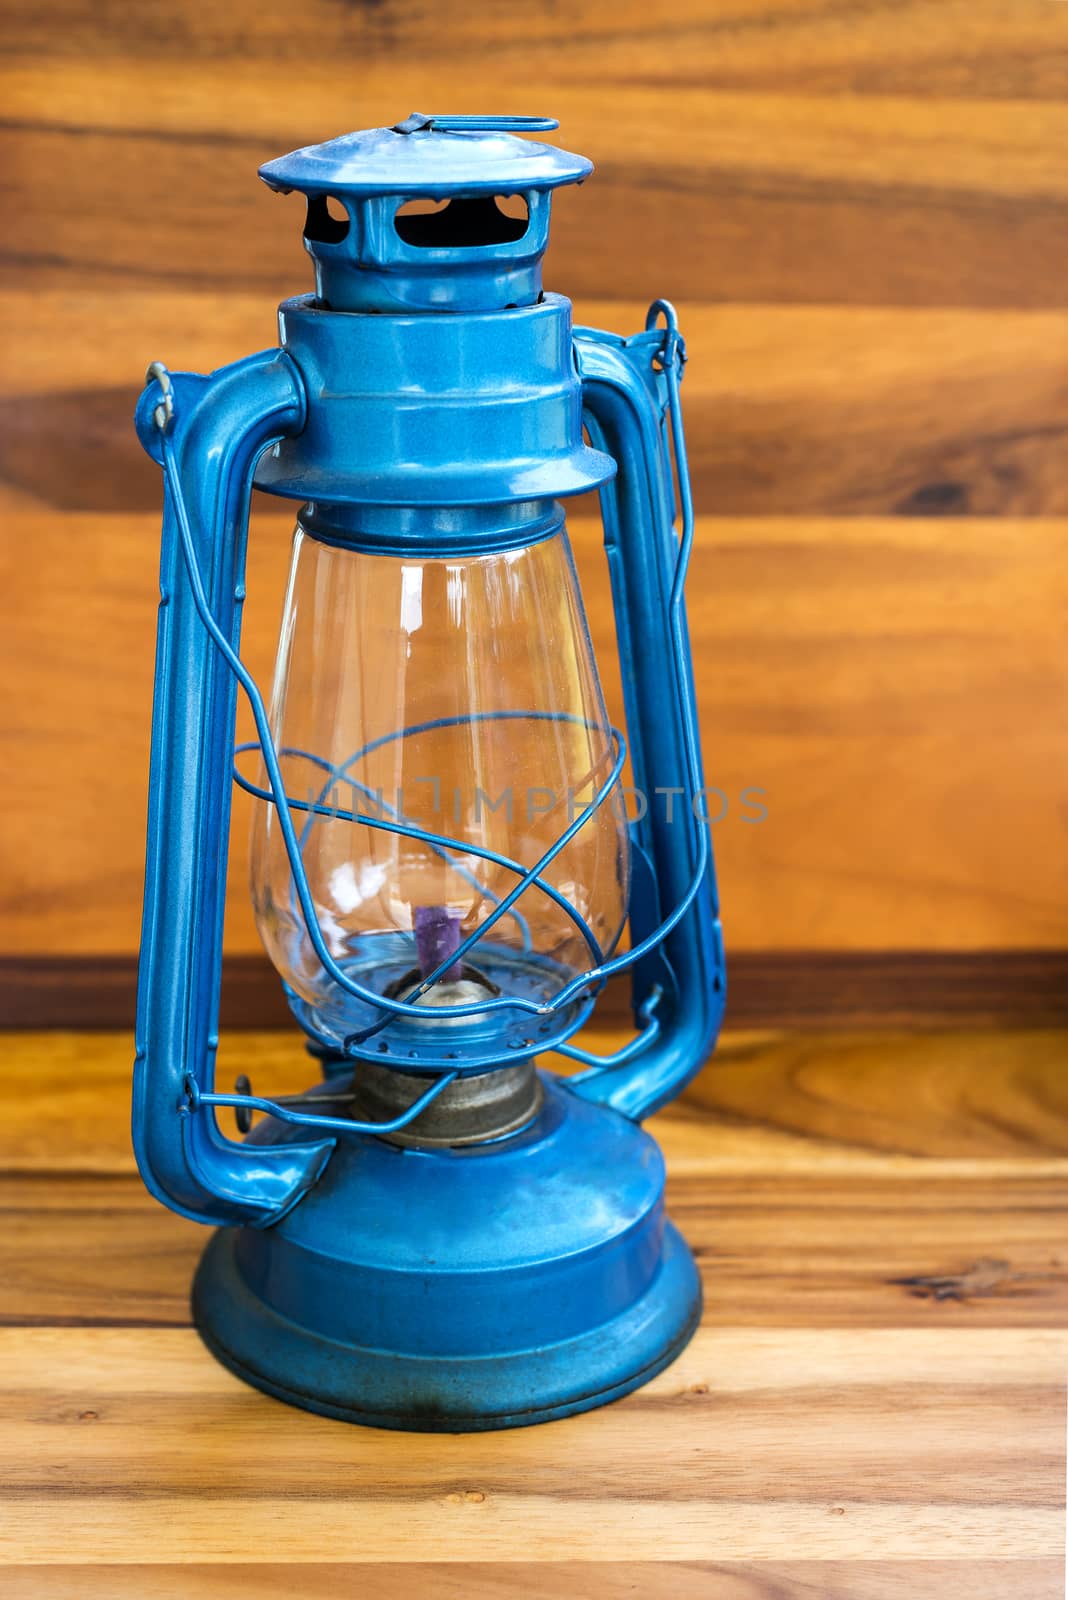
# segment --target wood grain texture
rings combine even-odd
[[[702,1330],[682,1357],[643,1391],[588,1417],[497,1435],[432,1437],[359,1430],[286,1409],[246,1388],[210,1360],[188,1325],[188,1277],[205,1232],[155,1206],[135,1176],[126,1138],[129,1036],[8,1035],[0,1084],[0,1420],[0,1547],[4,1593],[18,1600],[326,1594],[427,1595],[444,1600],[693,1595],[710,1600],[892,1600],[968,1593],[975,1600],[1054,1600],[1063,1578],[1065,1373],[1068,1369],[1063,1221],[1068,1190],[1068,1115],[1061,1070],[1068,1032],[799,1040],[789,1036],[732,1036],[696,1094],[653,1121],[669,1158],[671,1210],[699,1251],[708,1301]],[[309,1074],[293,1044],[274,1034],[235,1037],[223,1074],[245,1067],[268,1092]]]
[[[530,0],[521,33],[510,15],[491,6],[443,4],[430,13],[418,0],[397,0],[385,17],[376,5],[341,7],[311,0],[305,13],[309,38],[319,47],[301,59],[305,74],[291,73],[289,98],[279,108],[261,96],[238,107],[248,117],[257,112],[260,127],[273,127],[290,106],[313,107],[318,94],[339,93],[346,54],[363,48],[367,93],[379,92],[394,56],[401,56],[419,88],[439,70],[450,87],[459,73],[495,70],[509,86],[523,72],[538,82],[547,67],[558,85],[587,88],[592,63],[605,83],[688,83],[716,89],[795,85],[809,92],[945,94],[947,98],[1058,99],[1068,86],[1068,25],[1039,0],[872,0],[845,7],[836,0],[733,0],[730,9],[702,0],[679,0],[669,18],[654,18],[635,0],[585,0],[571,12],[565,38],[558,13],[544,0]],[[46,59],[73,70],[81,60],[106,67],[128,56],[147,66],[173,57],[189,85],[218,60],[234,65],[236,92],[252,88],[253,72],[292,64],[292,16],[280,4],[241,0],[208,15],[191,0],[178,0],[168,13],[131,18],[121,0],[103,0],[90,12],[75,1],[62,8],[63,31],[53,27],[53,12],[6,0],[1,12],[12,55],[21,65]],[[231,106],[205,94],[194,104],[179,105],[177,92],[159,111],[163,128],[197,126],[197,113],[215,128]],[[120,126],[136,121],[136,85],[132,95],[114,101],[113,118]],[[61,101],[52,110],[57,121],[73,114],[74,105]],[[93,105],[106,102],[106,81]]]
[[[1068,1029],[825,1034],[755,1031],[726,1033],[706,1069],[681,1098],[656,1117],[657,1138],[668,1153],[673,1177],[697,1180],[710,1174],[736,1179],[931,1178],[977,1182],[989,1176],[1055,1180],[1068,1172],[1068,1089],[1063,1072]],[[23,1177],[41,1178],[34,1206],[68,1202],[49,1180],[61,1173],[78,1180],[125,1178],[134,1174],[127,1103],[134,1049],[132,1033],[40,1033],[0,1034],[0,1092],[4,1099],[0,1170],[15,1184]],[[260,1093],[293,1093],[316,1079],[317,1071],[293,1030],[231,1033],[221,1041],[217,1077],[227,1085],[244,1073]],[[580,1036],[591,1050],[609,1051],[625,1041],[625,1031],[589,1027]]]
[[[1061,798],[1068,790],[1068,741],[1050,703],[1063,671],[1063,621],[1068,593],[1068,521],[774,520],[711,518],[701,521],[691,614],[708,774],[720,820],[714,830],[731,949],[1059,949],[1068,944],[1068,872]],[[17,520],[34,558],[28,564],[13,545],[0,559],[9,617],[0,639],[0,677],[19,686],[0,720],[0,760],[20,778],[9,790],[0,849],[0,952],[111,954],[136,949],[141,889],[157,562],[153,517],[31,514]],[[269,514],[253,526],[244,653],[262,682],[269,681],[289,543],[289,522]],[[573,531],[611,711],[621,697],[610,657],[612,629],[597,528],[577,520]],[[249,800],[235,795],[228,939],[234,953],[258,949],[246,888]],[[759,791],[767,820],[753,824],[746,791]]]
[[[518,16],[496,4],[308,1],[298,32],[282,0],[238,0],[210,15],[194,0],[134,13],[119,0],[5,1],[2,141],[9,222],[0,239],[0,509],[13,531],[0,552],[9,620],[0,641],[0,757],[12,773],[0,850],[0,954],[129,956],[137,940],[160,481],[134,440],[129,413],[147,359],[206,370],[274,341],[274,300],[310,286],[298,201],[280,201],[256,181],[256,164],[279,151],[427,104],[547,109],[561,117],[560,141],[592,154],[598,172],[581,190],[559,196],[547,281],[574,296],[579,319],[623,329],[639,326],[647,299],[665,291],[680,303],[690,355],[685,394],[701,532],[690,603],[709,775],[734,809],[716,831],[730,948],[746,952],[1062,951],[1068,947],[1068,874],[1061,801],[1068,773],[1061,704],[1068,517],[1065,248],[1068,243],[1068,7],[1048,0],[684,0],[662,16],[631,0],[535,0]],[[261,678],[272,654],[286,540],[283,520],[265,511],[252,541],[248,649]],[[579,553],[602,664],[612,656],[606,589],[589,521],[578,528]],[[244,890],[245,798],[237,806],[229,946],[239,958],[257,949]],[[749,827],[739,817],[742,788],[767,790],[768,823]]]
[[[473,104],[480,95],[553,106],[567,142],[595,157],[599,178],[564,214],[585,219],[585,232],[559,230],[556,260],[563,281],[584,295],[618,282],[625,293],[646,294],[650,272],[680,297],[900,304],[1064,305],[1057,255],[1064,246],[1064,16],[1042,0],[891,4],[724,4],[699,0],[655,18],[637,4],[585,0],[562,22],[550,0],[525,8],[522,28],[494,5],[339,5],[313,0],[301,22],[314,46],[294,73],[290,13],[279,3],[237,7],[208,27],[195,0],[165,18],[132,20],[123,6],[66,5],[59,30],[51,6],[25,18],[16,6],[2,84],[13,137],[18,233],[7,246],[15,272],[31,263],[57,284],[74,272],[106,282],[135,271],[162,282],[225,285],[252,280],[274,293],[289,253],[270,198],[249,181],[253,165],[282,149],[328,137],[352,125],[353,81],[358,81],[362,125],[396,121],[398,83],[413,103]],[[78,159],[81,205],[56,211],[49,201]],[[249,251],[250,230],[266,241]]]
[[[856,1166],[850,1176],[737,1177],[728,1170],[709,1191],[708,1175],[681,1175],[669,1183],[668,1206],[698,1256],[706,1298],[705,1327],[947,1330],[962,1337],[970,1330],[1018,1328],[1062,1330],[1068,1320],[1068,1264],[1065,1259],[1065,1214],[1068,1174],[1063,1164],[1052,1178],[1007,1179],[1004,1172],[942,1179],[900,1171],[887,1178],[868,1177]],[[15,1328],[189,1328],[188,1289],[206,1237],[196,1225],[161,1211],[134,1178],[70,1177],[0,1182],[0,1269],[5,1287],[0,1325]],[[688,1149],[685,1132],[675,1129],[664,1144]],[[990,1183],[1005,1184],[1006,1192],[992,1199]]]
[[[698,508],[711,515],[1004,517],[1066,514],[1068,481],[1063,466],[1068,410],[1062,375],[1068,352],[1068,312],[757,304],[748,301],[729,305],[682,304],[689,360],[683,391]],[[233,288],[224,294],[125,287],[121,296],[80,282],[42,299],[36,287],[0,289],[8,361],[0,377],[0,481],[6,494],[58,514],[67,511],[159,511],[159,471],[140,449],[131,426],[131,411],[148,356],[161,355],[176,369],[209,370],[271,343],[275,337],[272,295]],[[666,281],[650,272],[644,300],[575,295],[577,320],[624,331],[642,327],[651,284]],[[284,237],[291,254],[291,273],[279,294],[308,287],[307,264],[277,213],[261,229]],[[575,290],[564,275],[552,282]]]
[[[447,1439],[360,1430],[283,1410],[210,1363],[194,1337],[178,1331],[40,1330],[1,1335],[0,1405],[5,1410],[4,1495],[11,1513],[0,1535],[0,1556],[32,1563],[238,1561],[389,1561],[554,1560],[564,1540],[574,1560],[668,1561],[781,1559],[858,1560],[880,1551],[899,1558],[984,1559],[1054,1553],[1062,1536],[1064,1335],[1031,1332],[921,1336],[897,1331],[863,1338],[836,1331],[766,1335],[747,1329],[700,1334],[676,1364],[630,1402],[546,1428]],[[802,1430],[783,1427],[792,1406],[818,1426],[819,1452],[807,1451]]]
[[[686,1098],[656,1119],[656,1132],[670,1162],[670,1206],[698,1254],[706,1289],[706,1326],[947,1328],[1063,1326],[1068,1316],[1068,1263],[1064,1247],[1064,1206],[1068,1191],[1068,1107],[1062,1074],[1068,1031],[869,1036],[731,1035]],[[188,1326],[188,1281],[205,1237],[201,1229],[159,1209],[136,1180],[128,1134],[129,1035],[10,1035],[5,1043],[6,1112],[0,1192],[0,1320],[10,1325]],[[222,1082],[247,1072],[258,1092],[290,1092],[315,1078],[295,1037],[273,1034],[233,1035],[219,1058]],[[589,1043],[608,1050],[623,1036],[600,1032]]]
[[[1068,950],[895,951],[734,950],[730,954],[726,1019],[730,1028],[789,1028],[804,1032],[898,1027],[923,1028],[968,1027],[1048,1028],[1068,1026]],[[130,1027],[135,1017],[137,958],[132,954],[115,956],[0,956],[0,1029],[112,1030]],[[223,1029],[294,1029],[293,1017],[275,970],[265,955],[248,952],[223,957],[219,1026]],[[610,983],[597,1002],[597,1025],[623,1028],[633,1025],[629,985],[624,976]]]
[[[637,1581],[632,1561],[378,1562],[373,1568],[374,1600],[408,1600],[414,1594],[440,1600],[571,1600],[578,1594],[602,1600],[708,1600],[905,1600],[940,1600],[966,1592],[970,1600],[1000,1600],[1023,1593],[1031,1600],[1062,1600],[1060,1558],[972,1560],[925,1559],[921,1562],[811,1560],[643,1562]],[[223,1564],[189,1563],[171,1569],[140,1564],[54,1567],[11,1567],[5,1572],[6,1591],[12,1600],[287,1600],[295,1591],[310,1600],[329,1600],[368,1588],[368,1566],[336,1563],[257,1565],[237,1560]]]

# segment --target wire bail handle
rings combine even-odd
[[[424,114],[412,112],[406,119],[392,126],[393,132],[405,135],[431,130],[446,132],[500,132],[514,134],[553,131],[559,128],[559,121],[554,118],[531,116],[498,116],[483,114]]]

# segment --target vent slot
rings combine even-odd
[[[526,234],[529,224],[529,207],[521,196],[487,196],[471,198],[453,198],[445,202],[424,199],[408,201],[394,215],[394,227],[401,240],[417,248],[434,249],[463,249],[517,242]]]
[[[350,228],[350,217],[342,202],[332,196],[309,196],[304,235],[305,239],[319,243],[334,244],[342,242],[348,235]]]

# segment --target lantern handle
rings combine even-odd
[[[513,134],[557,130],[560,125],[557,118],[548,117],[513,115],[471,114],[426,114],[414,112],[391,128],[393,132],[406,135],[433,130],[441,132],[499,132]]]
[[[686,353],[673,306],[660,299],[651,306],[644,330],[630,339],[588,328],[575,328],[575,351],[583,388],[584,419],[593,445],[615,457],[618,475],[599,491],[620,655],[633,784],[644,794],[681,795],[682,804],[664,818],[653,805],[631,826],[637,872],[629,910],[632,948],[643,947],[664,920],[661,904],[684,909],[668,918],[667,937],[644,952],[632,969],[632,1005],[640,1032],[633,1044],[566,1082],[574,1093],[640,1120],[673,1098],[700,1069],[715,1043],[725,1004],[725,974],[709,825],[695,809],[704,789],[697,712],[684,600],[684,579],[695,532],[679,388]],[[663,664],[664,676],[647,669],[650,662]],[[682,528],[675,531],[676,495]]]
[[[138,1165],[149,1191],[174,1210],[200,1221],[265,1226],[281,1217],[318,1178],[335,1144],[332,1137],[274,1146],[225,1139],[209,1106],[214,1087],[230,796],[229,768],[235,725],[236,683],[201,624],[183,550],[174,488],[168,471],[165,482],[143,924],[139,966],[132,1132]],[[235,648],[239,640],[248,516],[253,470],[264,448],[304,427],[305,393],[297,368],[285,351],[274,349],[255,355],[210,375],[173,374],[154,362],[135,415],[140,442],[158,464],[174,465],[214,616]]]

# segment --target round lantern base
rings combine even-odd
[[[539,1424],[604,1405],[643,1385],[677,1358],[695,1332],[700,1316],[700,1285],[689,1249],[669,1222],[665,1231],[665,1260],[657,1282],[631,1310],[590,1333],[547,1348],[484,1358],[418,1357],[326,1341],[283,1319],[247,1294],[235,1263],[233,1236],[224,1230],[213,1238],[200,1265],[195,1286],[194,1313],[198,1331],[213,1356],[245,1382],[288,1404],[339,1420],[388,1429],[433,1432],[475,1432]]]
[[[193,1292],[194,1321],[208,1348],[239,1377],[283,1401],[326,1416],[384,1428],[449,1432],[479,1431],[540,1423],[602,1405],[640,1386],[672,1361],[694,1333],[701,1311],[700,1283],[691,1252],[662,1211],[663,1166],[651,1137],[616,1114],[583,1103],[548,1077],[543,1110],[530,1130],[490,1145],[446,1151],[412,1151],[357,1137],[339,1144],[321,1181],[287,1217],[269,1229],[224,1229],[213,1235],[198,1269]],[[279,1126],[260,1125],[252,1137],[285,1137]]]

